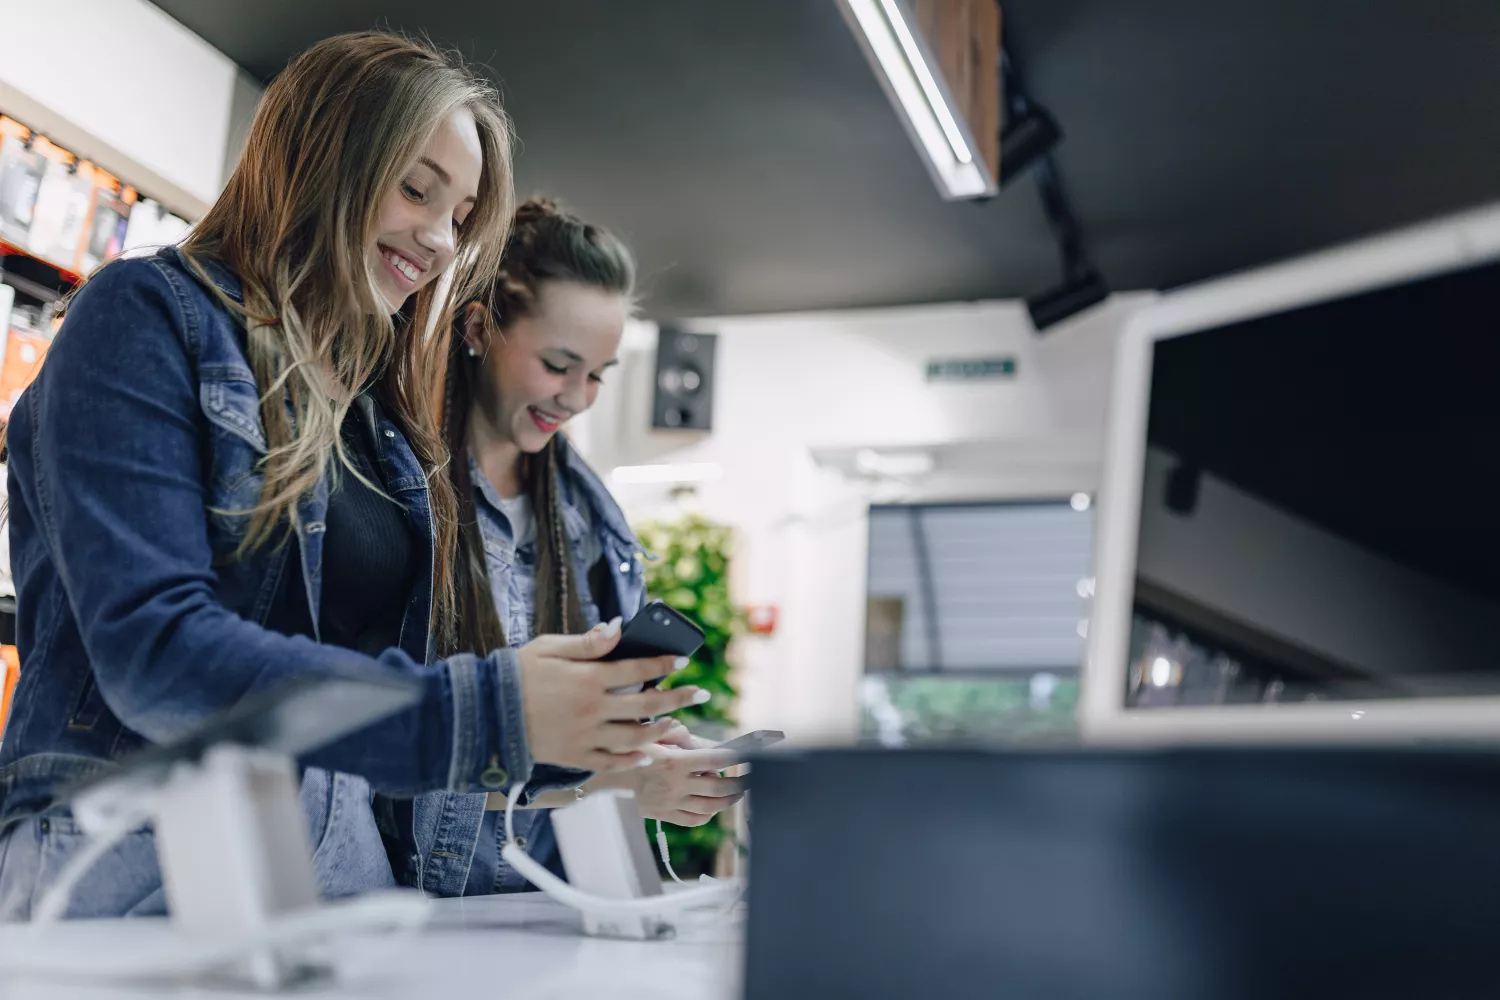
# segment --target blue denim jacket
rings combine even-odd
[[[299,559],[312,621],[317,622],[327,483],[300,502],[292,543],[233,558],[249,520],[241,514],[258,496],[257,460],[266,452],[256,384],[245,355],[242,326],[171,247],[152,257],[118,262],[105,268],[79,292],[36,380],[17,404],[9,423],[9,527],[18,605],[18,645],[24,666],[0,754],[0,832],[56,809],[59,791],[150,742],[168,742],[251,693],[307,671],[360,674],[395,670],[422,680],[426,692],[417,706],[307,755],[313,787],[305,787],[325,890],[344,873],[369,873],[373,885],[343,884],[347,892],[391,881],[373,821],[369,789],[399,797],[437,790],[479,794],[531,774],[514,651],[435,660],[430,639],[432,523],[426,480],[399,426],[379,413],[381,468],[393,497],[403,505],[426,554],[404,618],[400,646],[373,658],[264,627],[278,582],[289,559]],[[412,854],[424,858],[448,837],[444,816],[428,814],[414,824]],[[213,284],[233,299],[240,295],[235,276],[207,262]],[[330,829],[335,816],[359,812],[353,834]]]
[[[557,440],[562,521],[573,559],[574,580],[590,581],[580,594],[584,626],[591,627],[608,616],[634,617],[647,599],[640,545],[609,491],[561,435]],[[535,614],[535,576],[524,549],[518,550],[512,527],[506,517],[498,494],[471,460],[471,476],[475,486],[476,515],[481,532],[496,610],[511,647],[521,647],[533,637]],[[523,890],[529,883],[499,857],[503,819],[492,811],[481,818],[472,866],[463,891],[468,896]],[[529,810],[515,814],[516,833],[534,859],[556,870],[560,867],[548,810]],[[597,565],[607,571],[607,583],[594,570]],[[587,775],[573,772],[580,783]],[[482,796],[475,805],[482,809]]]

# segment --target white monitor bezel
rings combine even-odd
[[[1091,610],[1087,656],[1081,682],[1078,720],[1085,740],[1105,744],[1255,742],[1363,742],[1420,739],[1494,739],[1500,736],[1500,697],[1130,709],[1125,706],[1130,631],[1153,345],[1163,340],[1500,259],[1500,203],[1485,208],[1288,262],[1182,289],[1162,296],[1130,319],[1117,342],[1096,528],[1095,599]]]

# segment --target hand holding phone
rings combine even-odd
[[[662,602],[654,601],[644,607],[624,628],[617,646],[602,658],[606,662],[629,659],[644,659],[663,656],[690,657],[703,645],[704,631],[684,615]],[[628,685],[611,689],[611,693],[620,694],[634,693],[659,684],[666,674],[642,685]]]
[[[673,729],[674,721],[663,716],[709,699],[709,691],[691,686],[618,695],[610,690],[623,686],[634,688],[672,671],[674,657],[667,655],[607,663],[601,661],[621,639],[620,625],[616,623],[576,636],[541,635],[517,651],[526,735],[535,761],[598,772],[612,772],[650,760],[644,750]],[[659,720],[642,725],[642,720]]]

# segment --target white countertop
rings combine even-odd
[[[740,992],[743,917],[694,916],[680,924],[676,938],[658,943],[584,938],[577,914],[537,894],[434,901],[434,918],[419,931],[356,935],[333,945],[338,981],[297,991],[294,996],[310,998],[524,998],[530,1000],[621,998],[628,1000],[733,1000]],[[65,949],[79,959],[161,944],[172,931],[164,919],[65,922],[48,929],[44,941],[46,949]],[[170,997],[228,998],[263,994],[205,987],[175,989],[158,984],[92,986],[79,982],[16,981],[0,977],[0,995],[7,1000],[143,1000]],[[37,948],[26,925],[0,925],[0,957],[13,947]]]

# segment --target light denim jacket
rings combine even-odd
[[[563,437],[558,437],[562,521],[574,560],[575,579],[589,581],[581,596],[584,625],[591,628],[606,616],[632,617],[647,600],[640,544],[605,485]],[[446,836],[432,839],[428,857],[392,858],[398,879],[434,895],[475,895],[524,889],[528,883],[498,857],[500,816],[494,812],[485,814],[485,795],[438,792],[418,797],[414,812],[416,830],[436,829],[440,820]],[[534,590],[518,585],[516,545],[493,488],[475,466],[476,511],[497,612],[513,649],[533,638]],[[555,870],[559,867],[547,810],[529,810],[516,813],[516,831],[534,857]],[[533,788],[571,787],[587,780],[589,773],[539,765],[533,772]],[[590,566],[585,554],[590,548],[600,552],[597,564]],[[427,841],[422,835],[404,840]]]
[[[397,671],[420,679],[426,692],[418,705],[306,756],[305,800],[324,894],[341,895],[391,883],[392,873],[371,809],[371,788],[393,797],[439,790],[481,794],[533,773],[525,735],[516,660],[512,650],[436,660],[430,638],[433,530],[425,476],[400,427],[378,412],[380,466],[389,491],[405,510],[418,541],[418,569],[398,647],[373,658],[266,627],[278,584],[291,559],[299,560],[312,623],[318,620],[327,483],[300,501],[294,541],[233,558],[249,520],[238,514],[256,501],[266,442],[241,324],[171,247],[154,256],[109,264],[80,290],[37,378],[17,403],[9,423],[9,524],[23,670],[0,752],[0,888],[0,912],[34,890],[78,845],[57,840],[71,826],[57,796],[69,783],[110,769],[124,756],[150,743],[169,742],[252,693],[309,671],[346,674]],[[104,859],[79,893],[101,901],[90,915],[112,916],[108,894],[83,891],[110,883],[112,859]],[[241,294],[235,275],[209,264],[211,282],[232,299]],[[436,846],[452,835],[439,815],[416,831]],[[122,912],[141,902],[122,895],[114,901]],[[134,862],[155,862],[147,841]]]

